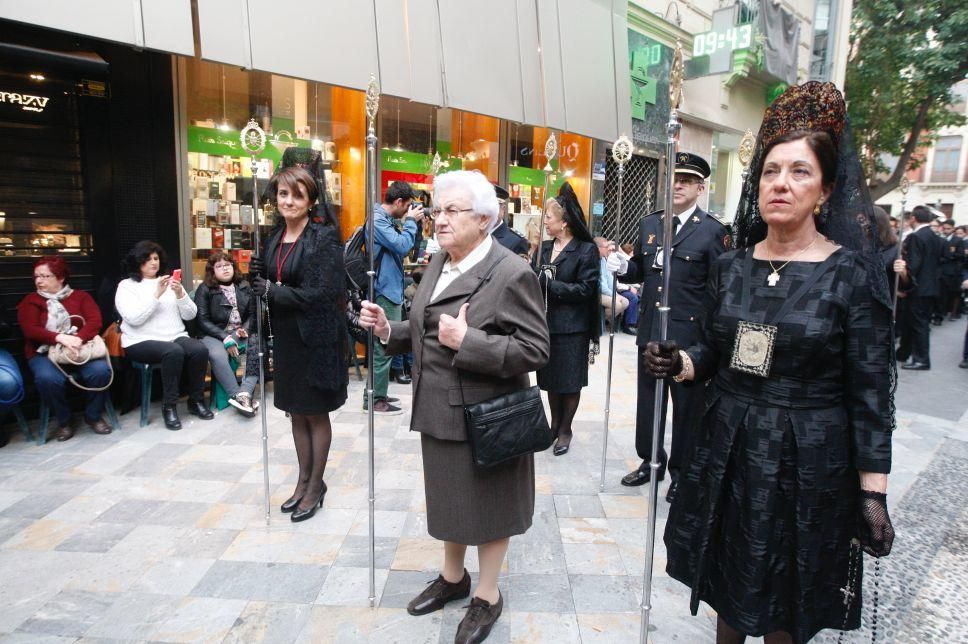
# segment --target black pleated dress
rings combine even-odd
[[[766,285],[771,269],[766,261],[751,260],[748,313],[743,314],[744,264],[749,249],[723,254],[711,275],[699,343],[688,350],[700,381],[710,378],[702,423],[679,483],[679,493],[671,509],[665,533],[669,575],[693,588],[690,608],[695,615],[700,601],[706,601],[729,626],[756,637],[779,629],[791,633],[795,642],[805,642],[823,628],[856,629],[860,623],[862,569],[856,569],[855,598],[847,607],[843,601],[853,549],[850,541],[858,535],[858,471],[889,472],[891,455],[890,358],[889,312],[871,299],[864,269],[851,251],[837,250],[825,263],[793,262],[783,268],[776,286]],[[739,321],[766,324],[792,299],[788,314],[778,321],[772,367],[766,378],[729,368]],[[817,270],[818,279],[804,293],[801,288]]]

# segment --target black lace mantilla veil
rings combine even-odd
[[[310,212],[311,218],[318,218],[323,225],[338,227],[337,219],[328,204],[325,177],[321,152],[310,148],[290,147],[284,151],[278,170],[290,167],[298,166],[310,173],[316,183],[319,196],[318,202],[313,207]],[[265,202],[270,196],[267,190],[262,198]]]
[[[766,237],[767,227],[760,215],[758,204],[758,185],[764,159],[764,148],[779,135],[794,130],[821,130],[829,133],[838,149],[837,172],[833,193],[822,208],[817,223],[819,232],[835,243],[856,252],[867,273],[872,297],[887,309],[883,316],[889,325],[893,301],[887,276],[880,259],[881,246],[871,198],[853,139],[842,95],[833,84],[812,81],[802,85],[790,87],[767,108],[757,139],[747,178],[744,183],[733,226],[734,249],[751,247]],[[889,369],[891,376],[891,417],[894,424],[894,396],[897,380],[897,368],[894,358],[895,350],[892,331]]]

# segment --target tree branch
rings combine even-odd
[[[926,123],[929,112],[935,101],[931,99],[925,99],[920,104],[908,138],[896,165],[890,176],[882,183],[871,182],[870,189],[872,200],[876,202],[880,198],[893,190],[899,185],[902,178],[907,171],[911,159],[918,147],[921,133]]]

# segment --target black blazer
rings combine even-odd
[[[232,308],[219,287],[210,287],[203,283],[196,291],[194,297],[197,308],[196,321],[200,337],[211,336],[223,341]],[[250,335],[256,332],[256,320],[255,311],[256,299],[253,295],[250,286],[245,280],[236,285],[237,306],[241,319],[242,326]]]
[[[491,232],[493,239],[509,250],[518,255],[523,255],[527,256],[529,252],[529,245],[527,239],[517,231],[509,227],[505,222],[501,222],[501,224]]]
[[[921,297],[936,297],[939,293],[940,266],[943,249],[943,241],[931,230],[930,226],[926,225],[907,236],[904,241],[904,249],[908,264],[908,269],[917,286],[912,294]]]
[[[673,237],[672,271],[669,298],[670,314],[668,337],[686,348],[695,341],[708,278],[718,258],[731,243],[727,226],[698,207]],[[641,346],[660,337],[658,307],[661,300],[662,271],[652,268],[658,250],[661,246],[663,233],[663,211],[657,211],[640,219],[639,232],[627,273],[619,278],[625,283],[641,282],[643,286],[640,295],[640,315],[636,344]]]
[[[554,240],[547,240],[542,244],[540,265],[554,264],[555,268],[555,279],[548,281],[540,279],[544,291],[547,295],[547,317],[550,334],[560,334],[585,332],[592,338],[599,338],[601,330],[601,308],[599,294],[600,257],[596,244],[573,238],[552,262],[551,257]]]

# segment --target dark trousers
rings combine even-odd
[[[930,365],[930,346],[929,342],[931,317],[937,298],[916,296],[911,298],[910,315],[911,357],[914,362]]]
[[[208,361],[208,350],[202,342],[196,339],[185,337],[181,337],[172,342],[162,341],[143,341],[125,348],[126,356],[134,361],[152,364],[160,364],[163,390],[163,404],[172,405],[178,401],[180,379],[184,372],[189,400],[202,402],[204,398],[204,382]]]
[[[968,362],[968,324],[966,324],[966,329],[963,350],[963,360]]]
[[[899,340],[897,348],[896,356],[898,360],[905,361],[910,357],[911,353],[912,324],[911,315],[911,302],[914,297],[908,296],[909,297],[898,298],[895,328],[895,332]]]
[[[38,354],[29,360],[28,363],[33,373],[36,387],[43,401],[53,412],[61,426],[68,424],[72,412],[66,396],[67,387],[71,386],[63,373],[57,369],[46,355]],[[97,359],[80,366],[61,366],[81,384],[87,387],[95,388],[107,385],[112,374],[106,360]],[[101,418],[107,394],[107,390],[99,392],[85,392],[87,400],[84,414],[86,419],[93,422]]]
[[[667,456],[664,447],[665,422],[659,437],[659,462],[667,465],[672,477],[677,479],[688,447],[689,437],[696,431],[703,412],[704,386],[700,385],[685,386],[670,380],[666,397],[663,402],[662,417],[666,417],[668,401],[671,394],[673,413],[671,454]],[[636,450],[639,457],[643,459],[645,467],[651,458],[655,393],[657,381],[643,364],[643,350],[640,346],[638,353],[638,394],[636,420]]]

